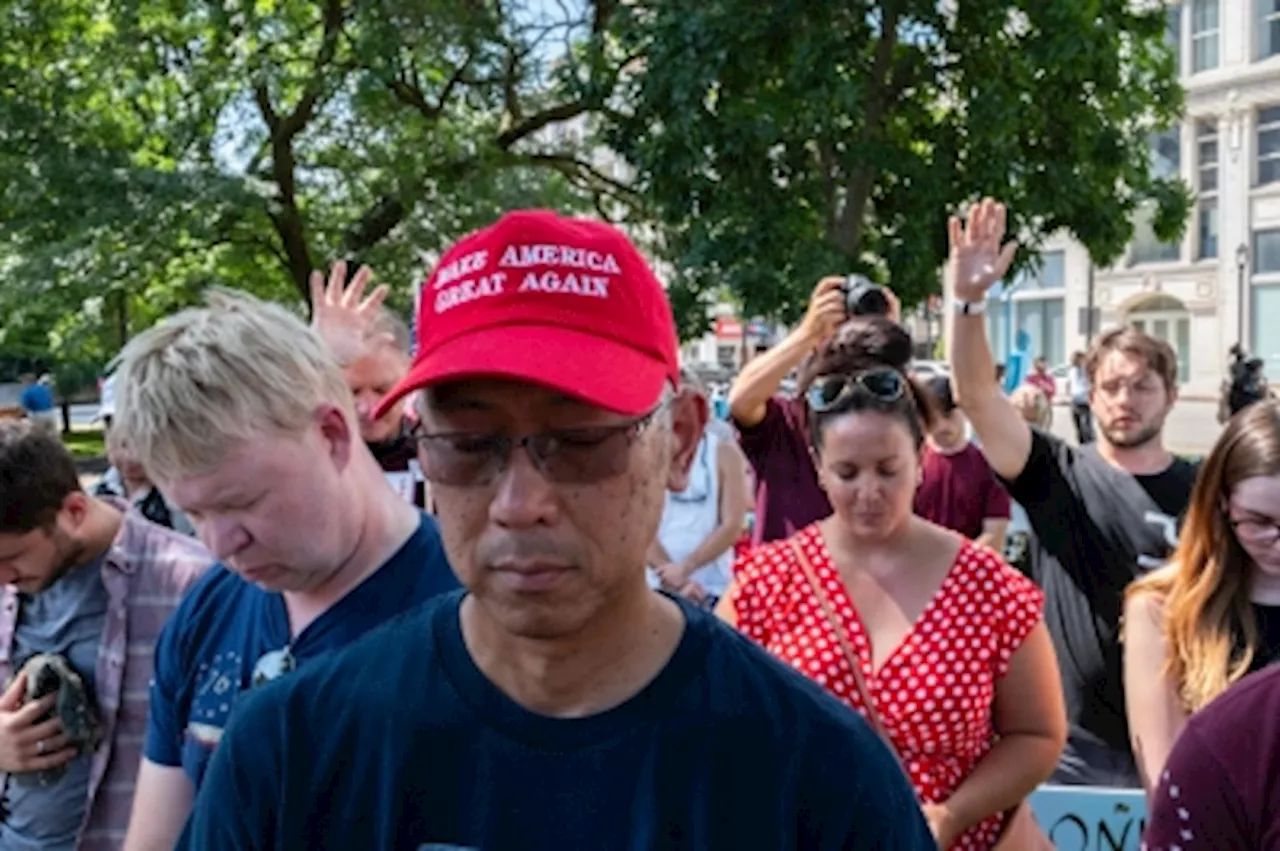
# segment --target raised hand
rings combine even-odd
[[[949,233],[950,247],[948,276],[955,296],[959,301],[974,302],[982,301],[993,284],[1002,279],[1008,270],[1018,246],[1016,240],[1001,245],[1005,235],[1007,215],[1005,206],[987,198],[969,210],[967,225],[962,224],[958,216],[949,219]]]
[[[341,260],[334,263],[326,285],[323,275],[320,271],[313,271],[310,278],[310,292],[312,307],[312,326],[326,342],[341,365],[350,365],[381,344],[392,341],[392,334],[370,335],[372,320],[389,291],[389,287],[384,284],[378,286],[365,298],[364,291],[372,276],[371,268],[363,266],[358,270],[349,285],[345,284],[347,264]]]

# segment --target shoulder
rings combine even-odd
[[[267,596],[266,592],[246,581],[220,563],[215,563],[193,583],[177,607],[166,629],[182,634],[202,633],[208,630],[211,623],[233,619],[243,613],[251,601]]]
[[[768,578],[773,580],[792,575],[797,564],[797,547],[811,560],[819,558],[822,551],[821,533],[817,524],[812,524],[789,537],[764,543],[749,550],[741,558],[734,572],[740,573],[743,582]]]
[[[1180,568],[1177,562],[1171,562],[1147,573],[1130,584],[1126,590],[1123,609],[1125,616],[1138,616],[1156,619],[1162,618],[1173,582]]]
[[[250,691],[242,705],[238,703],[231,724],[240,728],[240,736],[251,736],[285,716],[290,719],[283,733],[291,740],[305,740],[323,735],[331,737],[336,730],[353,731],[351,716],[382,717],[404,709],[404,691],[388,684],[418,682],[437,653],[434,622],[442,608],[457,605],[461,592],[439,597],[392,618],[344,646],[325,653],[321,664],[310,663],[282,678]]]
[[[216,561],[196,539],[150,521],[136,512],[125,510],[120,530],[113,544],[110,557],[123,564],[151,588],[180,595],[212,569]],[[123,502],[111,500],[111,504],[123,509]]]
[[[1037,615],[1043,610],[1044,593],[1038,585],[1004,560],[1000,555],[986,547],[965,539],[956,557],[961,575],[965,578],[968,590],[980,598],[992,600],[998,604],[1003,614],[1012,610]]]

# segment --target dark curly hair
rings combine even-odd
[[[24,420],[0,421],[0,534],[20,534],[47,527],[54,522],[66,496],[82,489],[73,460],[57,434]]]
[[[810,411],[808,416],[812,445],[816,448],[821,446],[821,438],[827,426],[836,419],[852,412],[872,411],[900,418],[908,427],[918,448],[923,445],[925,434],[938,417],[935,401],[906,371],[913,354],[912,337],[901,326],[882,316],[867,316],[851,319],[842,325],[831,340],[803,366],[798,384],[802,393],[806,393],[817,380],[833,376],[853,376],[880,369],[891,369],[901,374],[906,384],[906,393],[899,399],[886,401],[859,387],[834,409],[822,412]]]

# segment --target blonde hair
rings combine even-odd
[[[1175,686],[1181,706],[1190,713],[1200,709],[1249,672],[1261,641],[1251,602],[1253,561],[1237,539],[1225,507],[1235,486],[1245,479],[1280,475],[1280,403],[1260,401],[1230,421],[1207,458],[1201,463],[1171,565],[1146,575],[1129,585],[1125,599],[1150,594],[1163,608],[1163,631],[1169,654],[1163,670]]]
[[[129,447],[153,478],[165,479],[182,474],[201,474],[214,469],[235,444],[253,439],[265,432],[297,433],[306,428],[318,406],[335,404],[353,417],[354,402],[337,362],[319,336],[285,308],[237,292],[215,289],[206,294],[206,307],[185,309],[131,339],[119,356],[117,413],[112,429],[127,435]]]

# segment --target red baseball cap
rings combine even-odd
[[[448,250],[422,286],[417,324],[417,352],[408,373],[377,406],[374,416],[379,417],[400,398],[417,389],[451,381],[476,378],[501,378],[536,384],[614,412],[635,416],[649,412],[667,382],[679,387],[678,343],[672,313],[665,291],[637,249],[621,231],[602,222],[561,216],[549,210],[512,211],[490,227],[467,235]]]

